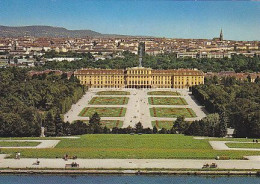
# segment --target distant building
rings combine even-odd
[[[150,68],[138,67],[134,67],[132,68],[127,68],[126,70],[104,69],[83,69],[75,71],[74,74],[80,81],[82,85],[85,85],[91,88],[188,88],[195,85],[204,84],[204,74],[202,71],[191,69],[166,70],[154,70]]]

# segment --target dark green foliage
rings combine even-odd
[[[87,127],[86,123],[85,123],[82,121],[79,120],[75,122],[70,125],[71,136],[72,135],[79,135],[86,134],[87,132]]]
[[[183,133],[188,127],[187,122],[185,122],[185,118],[182,116],[178,117],[177,118],[173,125],[173,129],[178,133]]]
[[[100,124],[100,115],[99,117],[98,113],[95,112],[92,116],[89,121],[88,132],[89,133],[102,133],[103,131],[103,130]]]
[[[27,69],[14,68],[0,69],[0,127],[2,127],[0,131],[0,136],[39,136],[42,123],[44,127],[46,127],[48,136],[59,135],[63,134],[62,119],[57,112],[64,113],[70,109],[72,104],[77,102],[85,92],[85,88],[78,83],[77,79],[69,80],[64,76],[60,76],[52,74],[46,75],[46,74],[30,77],[27,74]],[[54,124],[50,120],[54,121],[53,117],[49,117],[54,113],[56,118]]]
[[[228,118],[224,110],[223,113],[222,111],[220,115],[219,130],[219,137],[225,137],[227,133]]]
[[[135,126],[136,133],[142,133],[143,131],[143,127],[141,123],[142,122],[138,122]]]
[[[62,120],[59,112],[56,112],[56,114],[54,118],[55,130],[55,135],[58,136],[62,136],[64,134],[64,130],[63,128],[64,124],[63,120]]]
[[[213,114],[210,114],[206,117],[201,120],[192,122],[189,127],[185,130],[185,134],[187,135],[206,136],[217,137],[221,137],[225,136],[225,134],[221,134],[222,131],[225,132],[227,131],[221,130],[220,129],[220,128],[224,128],[220,126],[220,119],[218,114],[217,113]]]
[[[155,125],[153,128],[153,134],[156,134],[158,131],[157,127]]]
[[[234,55],[231,59],[225,58],[220,58],[216,59],[212,58],[204,58],[200,59],[190,58],[176,58],[176,54],[172,53],[167,54],[161,54],[154,56],[145,55],[143,58],[142,65],[145,67],[149,67],[155,69],[167,69],[190,68],[197,68],[205,72],[209,71],[216,72],[224,71],[247,72],[260,72],[260,58],[256,56],[252,58],[241,55]],[[51,69],[71,70],[89,67],[96,68],[100,68],[123,69],[129,67],[135,67],[139,64],[138,60],[138,56],[127,51],[123,53],[124,58],[116,58],[94,61],[91,56],[84,56],[81,60],[77,61],[67,62],[69,61],[57,62],[55,61],[47,62],[44,68]],[[57,57],[57,55],[50,55],[46,54],[45,57]],[[66,56],[70,57],[70,53]],[[66,54],[65,52],[60,54]]]
[[[205,105],[208,112],[213,113],[218,113],[220,116],[219,132],[215,132],[216,135],[223,136],[226,134],[225,129],[227,127],[234,127],[237,137],[260,137],[260,119],[258,115],[258,112],[260,108],[260,84],[258,83],[235,81],[231,78],[227,78],[223,80],[218,82],[218,85],[213,84],[213,80],[209,79],[206,81],[205,85],[201,85],[193,87],[192,92],[195,97],[201,104]]]
[[[51,112],[48,112],[45,118],[44,125],[44,126],[46,129],[46,136],[55,136],[56,132],[56,128],[54,120]]]

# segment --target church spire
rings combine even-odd
[[[222,27],[221,29],[220,36],[219,40],[222,41],[223,41],[223,36]]]

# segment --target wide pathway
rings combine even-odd
[[[65,164],[69,164],[73,162],[77,162],[79,164],[79,168],[85,168],[94,169],[100,168],[107,169],[111,168],[118,169],[155,168],[162,169],[201,169],[204,164],[216,163],[219,169],[260,169],[260,161],[252,160],[206,160],[184,159],[84,159],[70,160],[66,161],[62,159],[43,159],[39,158],[40,164],[35,166],[36,159],[30,159],[22,158],[18,160],[16,159],[4,159],[0,155],[0,167],[3,168],[60,168],[64,168]]]

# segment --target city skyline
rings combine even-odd
[[[259,30],[260,26],[259,20],[260,14],[260,2],[238,1],[239,2],[224,1],[201,1],[197,2],[191,1],[111,1],[87,1],[79,0],[75,1],[65,0],[50,0],[42,2],[35,0],[22,0],[18,1],[10,0],[1,0],[0,14],[1,25],[8,26],[48,25],[46,26],[64,27],[71,30],[88,29],[99,32],[103,34],[116,34],[138,36],[149,36],[173,38],[202,38],[211,39],[219,36],[221,28],[223,29],[224,39],[233,40],[259,40],[260,34]]]

